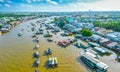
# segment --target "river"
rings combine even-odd
[[[34,52],[33,47],[37,44],[32,41],[34,39],[30,36],[34,33],[31,30],[30,22],[34,22],[37,20],[32,20],[30,21],[24,22],[17,26],[9,32],[5,34],[1,35],[0,36],[0,72],[34,72],[35,69],[37,69],[41,72],[87,72],[85,68],[83,67],[79,61],[80,51],[80,49],[76,48],[73,46],[72,45],[66,48],[63,48],[59,46],[57,46],[55,42],[50,43],[46,41],[46,39],[41,34],[39,37],[40,43],[39,41],[40,49],[39,47],[40,59],[40,66],[37,68],[32,68],[33,64],[35,60],[32,56],[35,51]],[[51,57],[57,57],[59,62],[59,64],[57,68],[55,68],[49,69],[45,67],[45,62]],[[51,48],[53,53],[52,55],[48,56],[43,56],[44,52],[47,48]],[[54,35],[53,38],[54,42],[55,41],[61,40],[61,37],[59,37],[56,35]],[[24,29],[23,34],[21,37],[18,37],[17,34],[21,31],[22,27]],[[29,24],[29,28],[28,26]]]

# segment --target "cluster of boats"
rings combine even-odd
[[[34,67],[38,67],[40,63],[40,55],[38,51],[35,51],[33,54],[33,58],[37,58],[36,59],[34,63]],[[34,50],[39,48],[39,45],[36,45],[34,48]]]
[[[57,67],[58,65],[58,59],[56,58],[49,58],[47,64],[49,67]]]
[[[72,43],[78,41],[75,39],[65,39],[67,40],[59,41],[58,40],[58,45],[63,46],[61,47],[66,47]]]
[[[107,72],[107,70],[109,67],[109,66],[102,62],[98,59],[100,57],[92,50],[86,50],[86,52],[82,55],[81,55],[80,59],[89,67],[93,70],[95,70],[97,72]]]

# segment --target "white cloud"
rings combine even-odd
[[[22,0],[25,1],[28,3],[35,2],[40,2],[42,0]]]
[[[4,4],[4,6],[9,7],[11,6],[8,4]]]
[[[71,9],[81,11],[84,10],[85,11],[90,9],[94,11],[104,11],[115,10],[119,10],[120,12],[120,3],[119,5],[120,1],[120,0],[100,0],[102,1],[98,1],[89,3],[81,2],[73,3],[69,4],[70,8],[73,8]]]
[[[3,2],[3,0],[0,0],[0,2]]]
[[[5,1],[8,3],[14,3],[12,1],[8,0]]]
[[[33,6],[29,4],[20,4],[21,7],[28,8],[32,8]]]
[[[108,10],[120,10],[120,3],[119,5],[120,1],[120,0],[101,0],[103,1],[92,3],[86,4],[83,6],[87,9],[90,8],[88,9],[97,10],[105,10],[103,11]]]
[[[49,3],[55,5],[59,4],[58,3],[54,1],[50,0],[45,0]]]
[[[31,0],[25,0],[29,3],[31,3]]]

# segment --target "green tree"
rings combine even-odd
[[[58,24],[59,27],[62,27],[66,24],[62,21],[60,21]]]
[[[0,23],[0,30],[3,26],[2,23],[1,25]]]
[[[86,37],[88,37],[92,36],[92,34],[91,30],[87,29],[82,29],[81,32],[82,35]]]

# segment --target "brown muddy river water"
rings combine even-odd
[[[30,36],[34,33],[31,31],[31,27],[28,27],[26,26],[28,25],[30,26],[30,23],[35,21],[36,20],[31,20],[33,21],[30,21],[22,23],[16,27],[8,33],[5,34],[0,36],[0,72],[34,72],[35,69],[37,69],[41,72],[87,72],[85,68],[81,65],[79,61],[80,49],[76,48],[73,46],[72,45],[66,48],[63,48],[59,46],[57,46],[55,42],[50,43],[45,40],[47,39],[42,36],[44,35],[40,35],[39,38],[40,42],[39,43],[40,46],[38,52],[39,50],[40,56],[40,66],[37,68],[32,68],[33,64],[35,60],[32,56],[35,51],[33,49],[36,44],[32,40],[34,39]],[[57,57],[59,63],[57,68],[47,69],[45,66],[45,62],[51,57]],[[44,52],[47,48],[51,48],[53,53],[49,56],[43,56]],[[24,29],[23,34],[21,37],[18,37],[17,34],[21,31],[22,27]],[[62,37],[58,37],[58,39],[55,35],[53,38],[54,41],[60,40],[61,38]]]
[[[39,35],[39,40],[40,42],[38,43],[39,45],[40,46],[38,52],[39,50],[40,56],[40,63],[39,67],[32,67],[34,62],[36,59],[32,57],[35,50],[33,50],[34,46],[38,44],[34,42],[33,43],[33,39],[35,39],[30,36],[34,34],[33,33],[31,30],[31,26],[30,23],[33,22],[33,23],[37,20],[32,20],[30,21],[29,21],[22,23],[16,27],[8,33],[1,35],[0,36],[0,72],[34,72],[36,69],[40,71],[41,72],[91,72],[89,68],[80,61],[80,55],[83,50],[75,47],[72,45],[68,46],[67,48],[63,48],[59,46],[54,42],[57,41],[58,41],[63,39],[67,37],[64,37],[64,38],[60,36],[60,33],[56,34],[58,35],[53,35],[52,39],[55,41],[50,43],[45,40],[47,39],[42,36],[44,35]],[[119,72],[120,70],[120,63],[119,63],[115,61],[116,56],[113,52],[113,54],[109,56],[106,56],[100,57],[100,60],[105,63],[109,66],[109,68],[108,72]],[[57,68],[52,68],[47,69],[45,64],[46,62],[50,57],[57,57],[59,63]],[[44,56],[44,52],[47,48],[51,48],[52,52],[52,55],[48,56]],[[20,37],[19,38],[17,34],[22,31],[21,30],[22,28],[24,29],[22,33],[23,35]],[[29,28],[28,26],[29,24]]]

